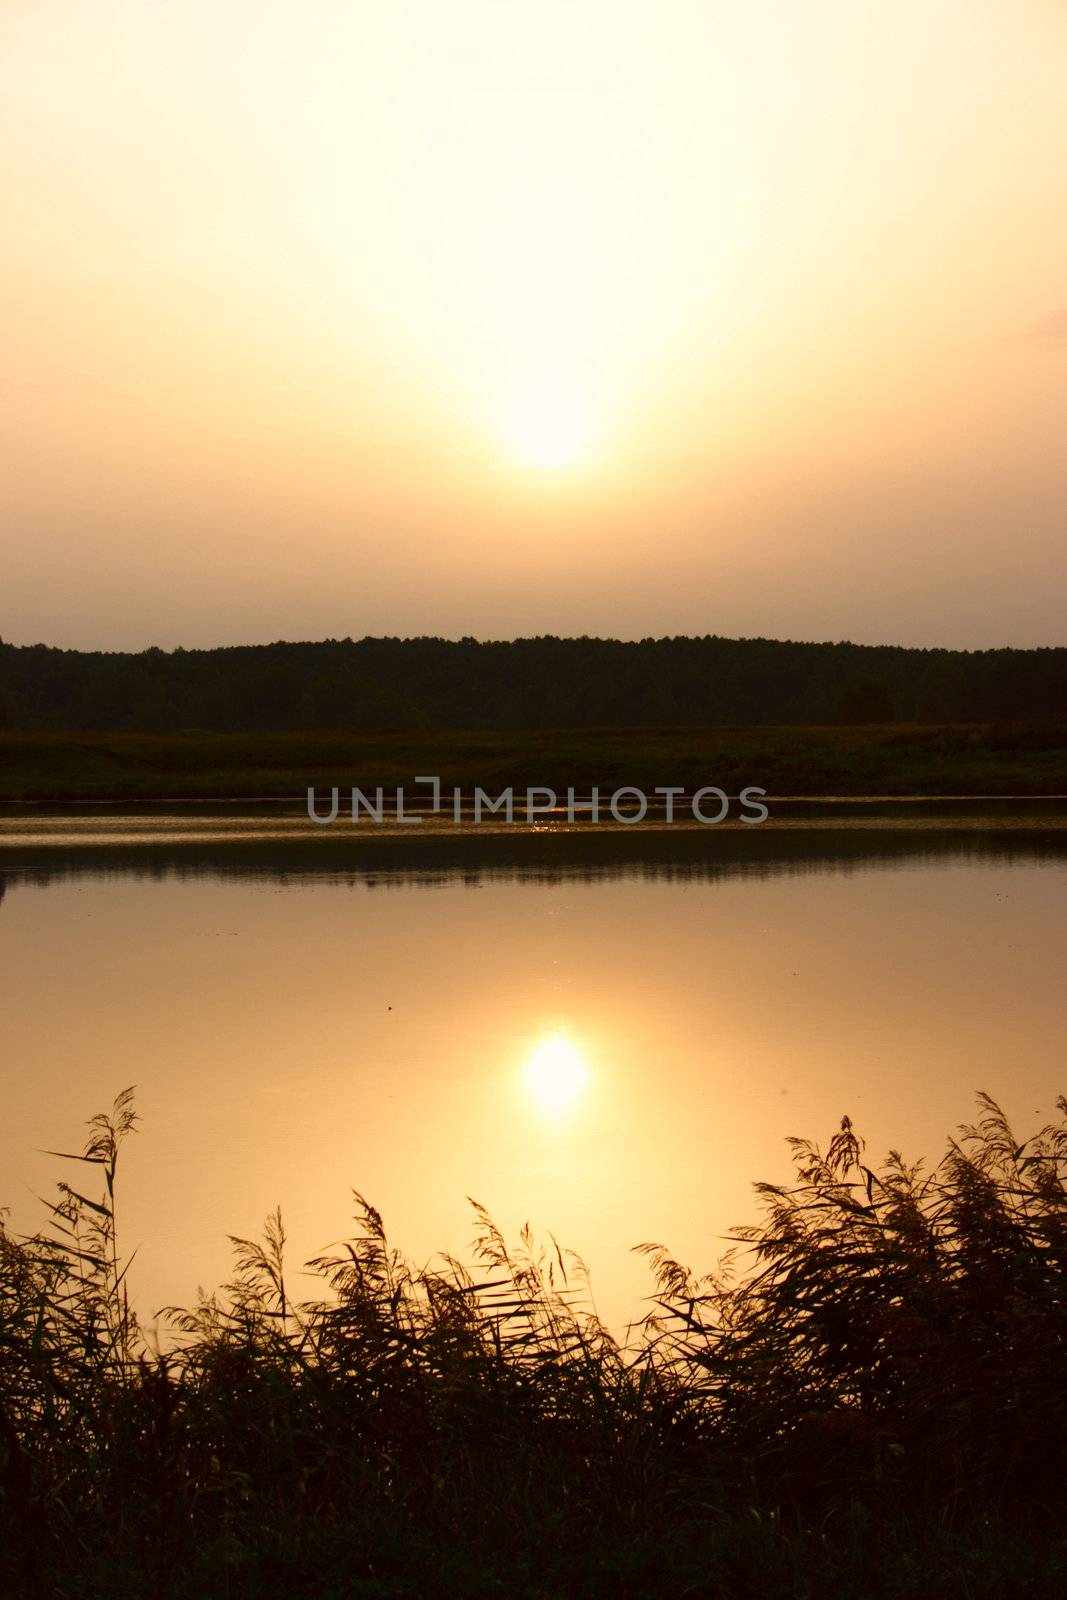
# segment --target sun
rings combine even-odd
[[[523,1085],[527,1094],[543,1114],[551,1118],[560,1118],[571,1111],[587,1090],[590,1079],[588,1064],[581,1049],[566,1033],[557,1030],[544,1035],[535,1045],[527,1057],[523,1069]]]
[[[549,472],[559,472],[574,468],[589,454],[591,442],[589,430],[582,417],[563,403],[555,406],[534,404],[517,412],[511,420],[508,430],[508,441],[511,452],[524,466]]]
[[[555,473],[573,470],[589,458],[595,446],[595,430],[590,400],[574,372],[542,370],[524,373],[522,381],[515,383],[503,406],[503,428],[504,442],[509,454],[522,465],[532,470]]]

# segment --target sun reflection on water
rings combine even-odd
[[[591,1076],[584,1050],[561,1028],[542,1034],[529,1052],[523,1065],[522,1080],[524,1091],[543,1116],[552,1120],[561,1120],[572,1112],[588,1090]]]

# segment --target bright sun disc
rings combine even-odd
[[[561,471],[574,467],[591,453],[593,445],[593,426],[589,406],[577,382],[562,374],[540,375],[527,380],[513,395],[505,411],[504,433],[509,452],[526,467],[543,471]]]
[[[587,435],[576,419],[546,412],[517,418],[512,428],[510,437],[511,447],[517,458],[528,467],[557,471],[573,466],[587,451]]]
[[[565,1034],[554,1032],[543,1037],[533,1048],[526,1060],[523,1072],[523,1081],[526,1092],[544,1113],[555,1116],[569,1111],[585,1091],[589,1081],[589,1070],[581,1049]]]

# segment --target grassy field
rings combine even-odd
[[[409,785],[417,774],[437,774],[447,786],[499,788],[508,784],[580,788],[679,784],[691,789],[713,783],[734,793],[748,783],[775,795],[1034,795],[1067,793],[1067,722],[971,725],[594,730],[518,733],[427,732],[269,734],[0,734],[0,804],[106,800],[303,798],[307,787]]]
[[[649,1318],[624,1348],[595,1319],[579,1262],[524,1235],[512,1247],[477,1207],[472,1262],[415,1268],[391,1249],[379,1214],[357,1195],[354,1237],[317,1262],[321,1298],[293,1301],[280,1214],[269,1219],[262,1243],[235,1239],[233,1281],[192,1309],[168,1313],[178,1339],[164,1354],[143,1338],[128,1302],[114,1215],[118,1153],[137,1122],[129,1090],[91,1125],[80,1183],[62,1184],[48,1225],[28,1240],[0,1228],[0,1528],[7,1594],[88,1600],[253,1600],[274,1595],[314,1600],[439,1596],[446,1600],[676,1600],[680,1596],[874,1600],[878,1597],[1061,1597],[1067,1590],[1067,1100],[1055,1121],[1021,1141],[989,1099],[933,1170],[911,1169],[897,1157],[874,1169],[847,1119],[825,1150],[795,1140],[795,1183],[760,1187],[762,1221],[735,1233],[737,1257],[699,1279],[657,1246],[643,1246],[653,1275]]]

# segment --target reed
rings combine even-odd
[[[122,1144],[137,1128],[131,1089],[93,1121],[80,1161],[101,1186],[63,1184],[40,1232],[21,1238],[0,1224],[0,1527],[13,1594],[66,1596],[407,1595],[1061,1595],[1067,1588],[1067,1187],[1067,1101],[1058,1101],[1058,1118],[1020,1143],[988,1096],[936,1166],[909,1165],[895,1153],[876,1171],[847,1118],[826,1149],[794,1140],[795,1183],[757,1186],[761,1213],[711,1274],[697,1278],[659,1245],[643,1245],[654,1275],[647,1316],[622,1344],[597,1319],[579,1259],[524,1232],[512,1247],[478,1206],[472,1259],[417,1269],[391,1248],[379,1213],[357,1193],[352,1239],[314,1263],[321,1297],[297,1302],[288,1288],[282,1215],[269,1217],[262,1241],[235,1239],[231,1281],[190,1309],[168,1308],[171,1343],[155,1348],[131,1310],[116,1225],[116,1176]]]

